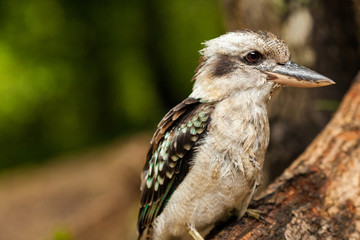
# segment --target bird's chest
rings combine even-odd
[[[226,107],[220,105],[214,110],[211,121],[208,127],[208,132],[201,145],[197,147],[196,154],[191,174],[202,181],[201,188],[209,194],[213,192],[212,198],[218,198],[224,201],[229,201],[226,205],[238,205],[237,201],[242,199],[252,188],[255,182],[259,182],[261,177],[261,170],[269,138],[269,128],[266,113],[264,114],[262,109],[253,109],[252,114],[246,114],[243,108],[238,108],[235,104],[231,105],[227,104]],[[226,198],[222,199],[224,195]]]
[[[219,209],[229,209],[236,208],[241,205],[248,195],[253,193],[253,188],[254,184],[259,183],[261,176],[261,170],[268,141],[268,123],[262,119],[243,118],[236,112],[228,111],[225,109],[217,113],[215,108],[207,134],[202,143],[196,150],[197,153],[189,177],[194,178],[189,182],[193,183],[192,188],[198,189],[195,192],[199,193],[201,198],[207,200],[203,202],[218,203],[213,205],[214,211],[217,205]],[[206,207],[199,207],[199,209],[208,208]]]
[[[243,174],[246,178],[257,173],[262,167],[265,154],[269,140],[269,127],[267,113],[264,107],[256,105],[249,107],[244,107],[242,104],[238,105],[237,102],[231,102],[219,104],[213,113],[211,122],[208,129],[208,135],[206,138],[205,151],[212,153],[207,160],[214,170],[218,170],[220,175],[230,172],[234,174]]]

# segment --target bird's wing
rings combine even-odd
[[[145,165],[141,176],[142,180],[141,188],[142,192],[141,202],[141,206],[138,218],[138,228],[140,236],[144,229],[150,225],[153,221],[162,211],[174,190],[184,178],[188,171],[193,152],[193,148],[198,141],[205,132],[210,119],[210,115],[214,105],[207,103],[200,103],[198,99],[187,98],[168,112],[159,124],[157,129],[151,141],[151,145],[147,156]]]

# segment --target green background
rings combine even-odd
[[[191,78],[198,62],[202,42],[220,35],[225,31],[221,7],[218,1],[199,0],[97,1],[35,0],[5,0],[0,3],[0,169],[18,166],[39,164],[59,153],[87,148],[108,142],[117,137],[137,131],[154,128],[165,112],[188,95],[191,90]]]

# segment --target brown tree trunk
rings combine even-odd
[[[254,201],[251,206],[264,212],[264,219],[258,220],[246,217],[236,221],[230,221],[221,230],[219,226],[209,234],[208,239],[323,239],[360,239],[360,71],[351,88],[344,98],[340,107],[330,122],[322,132],[312,143],[301,156],[296,159],[291,166]]]

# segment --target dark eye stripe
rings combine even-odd
[[[212,75],[216,77],[220,77],[230,73],[236,70],[236,61],[232,59],[229,56],[225,55],[219,55],[216,62],[215,61],[214,68],[212,74]]]

